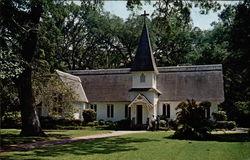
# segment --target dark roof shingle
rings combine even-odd
[[[162,93],[159,97],[159,101],[183,101],[187,99],[194,99],[198,101],[217,101],[221,102],[224,101],[224,93],[223,82],[222,65],[201,65],[199,66],[163,67],[158,67],[159,73],[157,76],[157,89]],[[69,72],[80,77],[82,82],[82,84],[89,102],[125,102],[130,101],[129,91],[132,87],[132,75],[128,68],[124,69],[92,70],[71,71]]]
[[[133,63],[131,69],[131,71],[153,71],[158,72],[157,69],[154,58],[152,52],[150,40],[146,24],[144,24],[140,39],[137,50]]]

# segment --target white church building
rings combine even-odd
[[[207,65],[159,67],[156,66],[152,50],[149,36],[146,24],[144,24],[142,32],[135,57],[131,68],[115,69],[83,70],[72,70],[67,73],[59,71],[57,72],[62,80],[66,83],[65,78],[77,84],[74,90],[80,97],[77,106],[79,108],[79,112],[75,113],[75,118],[82,119],[82,110],[88,108],[94,109],[97,114],[97,120],[116,121],[128,118],[134,120],[135,124],[146,124],[148,118],[152,117],[152,114],[159,115],[164,115],[169,119],[176,119],[176,107],[179,103],[188,99],[195,99],[198,103],[202,101],[209,101],[212,105],[209,111],[207,111],[207,116],[210,116],[213,112],[218,110],[218,105],[224,101],[223,75],[221,64]]]

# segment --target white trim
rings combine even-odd
[[[140,94],[138,94],[134,99],[128,106],[128,107],[132,107],[134,105],[139,103],[143,103],[147,105],[145,106],[149,106],[153,108],[154,107],[152,103],[150,103],[150,102],[144,95]]]

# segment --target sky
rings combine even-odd
[[[191,11],[191,17],[193,20],[193,25],[198,27],[204,30],[211,29],[212,29],[212,26],[210,24],[215,21],[218,22],[218,13],[221,11],[216,12],[210,11],[207,15],[203,15],[199,13],[200,9],[198,8],[192,8]],[[125,1],[104,1],[104,10],[116,15],[126,20],[131,12],[127,10],[126,5],[127,2]],[[142,6],[142,10],[136,10],[136,13],[141,14],[142,14],[144,10],[151,15],[152,14],[154,10],[153,5],[154,2],[150,4],[147,3]],[[225,4],[232,4],[237,2],[233,1],[221,1],[218,3]]]

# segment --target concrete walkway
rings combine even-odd
[[[14,145],[3,147],[0,148],[0,152],[17,151],[27,150],[40,148],[49,146],[54,145],[65,144],[80,141],[84,141],[94,139],[99,139],[113,137],[129,134],[134,133],[139,133],[148,132],[146,131],[114,131],[110,133],[109,133],[93,135],[78,137],[71,138],[65,139],[54,140],[37,142],[35,143],[29,143],[17,145]]]
[[[232,130],[218,131],[212,131],[212,133],[224,133],[228,134],[233,133],[248,133],[249,129],[250,128],[237,128],[236,130]]]

